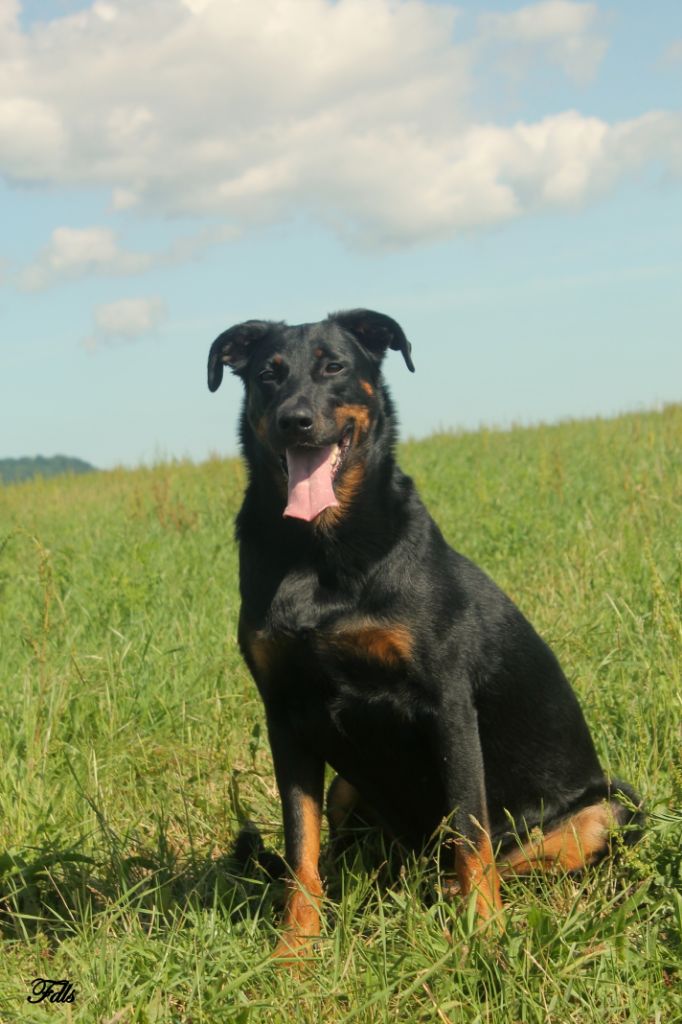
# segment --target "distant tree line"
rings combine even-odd
[[[0,459],[0,481],[8,483],[26,480],[38,475],[48,477],[69,473],[80,474],[96,471],[96,467],[79,458],[60,455],[50,457],[38,456]]]

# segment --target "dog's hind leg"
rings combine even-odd
[[[600,860],[610,852],[610,838],[617,828],[631,824],[639,826],[643,819],[643,814],[639,809],[633,813],[616,799],[606,799],[583,807],[545,831],[539,829],[533,830],[529,838],[515,849],[507,849],[498,857],[497,866],[501,876],[529,874],[535,871],[551,872],[556,870],[568,872],[579,871]],[[632,842],[632,837],[624,832],[625,842]],[[628,788],[623,787],[627,796],[633,795]]]

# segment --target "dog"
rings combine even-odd
[[[359,309],[332,314],[321,322],[290,326],[282,322],[250,320],[226,329],[211,345],[208,363],[208,389],[217,390],[227,365],[246,385],[239,432],[249,480],[236,524],[240,558],[239,646],[262,698],[283,816],[286,863],[290,872],[283,932],[274,956],[295,957],[319,934],[322,890],[319,867],[325,764],[337,773],[326,798],[330,828],[337,830],[360,809],[407,849],[422,851],[437,841],[444,888],[473,898],[481,923],[503,925],[500,877],[556,869],[575,873],[609,853],[611,832],[621,826],[627,842],[643,821],[639,798],[627,783],[606,778],[576,697],[553,653],[514,604],[478,567],[447,544],[409,478],[396,465],[396,413],[380,369],[386,351],[398,351],[412,372],[411,346],[396,320],[375,311]]]

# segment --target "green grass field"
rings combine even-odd
[[[268,845],[281,850],[280,815],[259,699],[236,648],[238,603],[233,519],[241,499],[244,471],[236,459],[37,481],[0,489],[0,750],[0,1019],[4,1022],[360,1022],[577,1022],[660,1024],[682,1020],[682,794],[680,597],[682,405],[656,413],[530,429],[436,437],[402,446],[400,457],[450,542],[481,565],[508,592],[555,649],[579,694],[606,769],[631,781],[644,794],[651,816],[642,844],[584,878],[528,879],[504,886],[508,931],[499,939],[477,934],[470,907],[423,898],[436,890],[433,867],[417,862],[389,887],[352,855],[343,871],[331,867],[323,940],[298,977],[269,963],[282,887],[261,877],[240,878],[227,855],[243,815],[258,822]],[[33,978],[69,979],[76,992],[73,1004],[27,1003]]]

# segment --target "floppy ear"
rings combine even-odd
[[[208,387],[211,392],[216,391],[221,383],[223,375],[223,366],[227,365],[238,375],[242,374],[248,362],[250,346],[256,341],[265,336],[273,324],[267,321],[250,320],[233,326],[222,333],[213,343],[210,350],[208,360]]]
[[[387,348],[401,352],[409,371],[414,372],[415,368],[411,358],[411,346],[399,324],[388,316],[368,309],[357,309],[330,314],[328,318],[354,335],[363,348],[377,361],[381,361]]]

